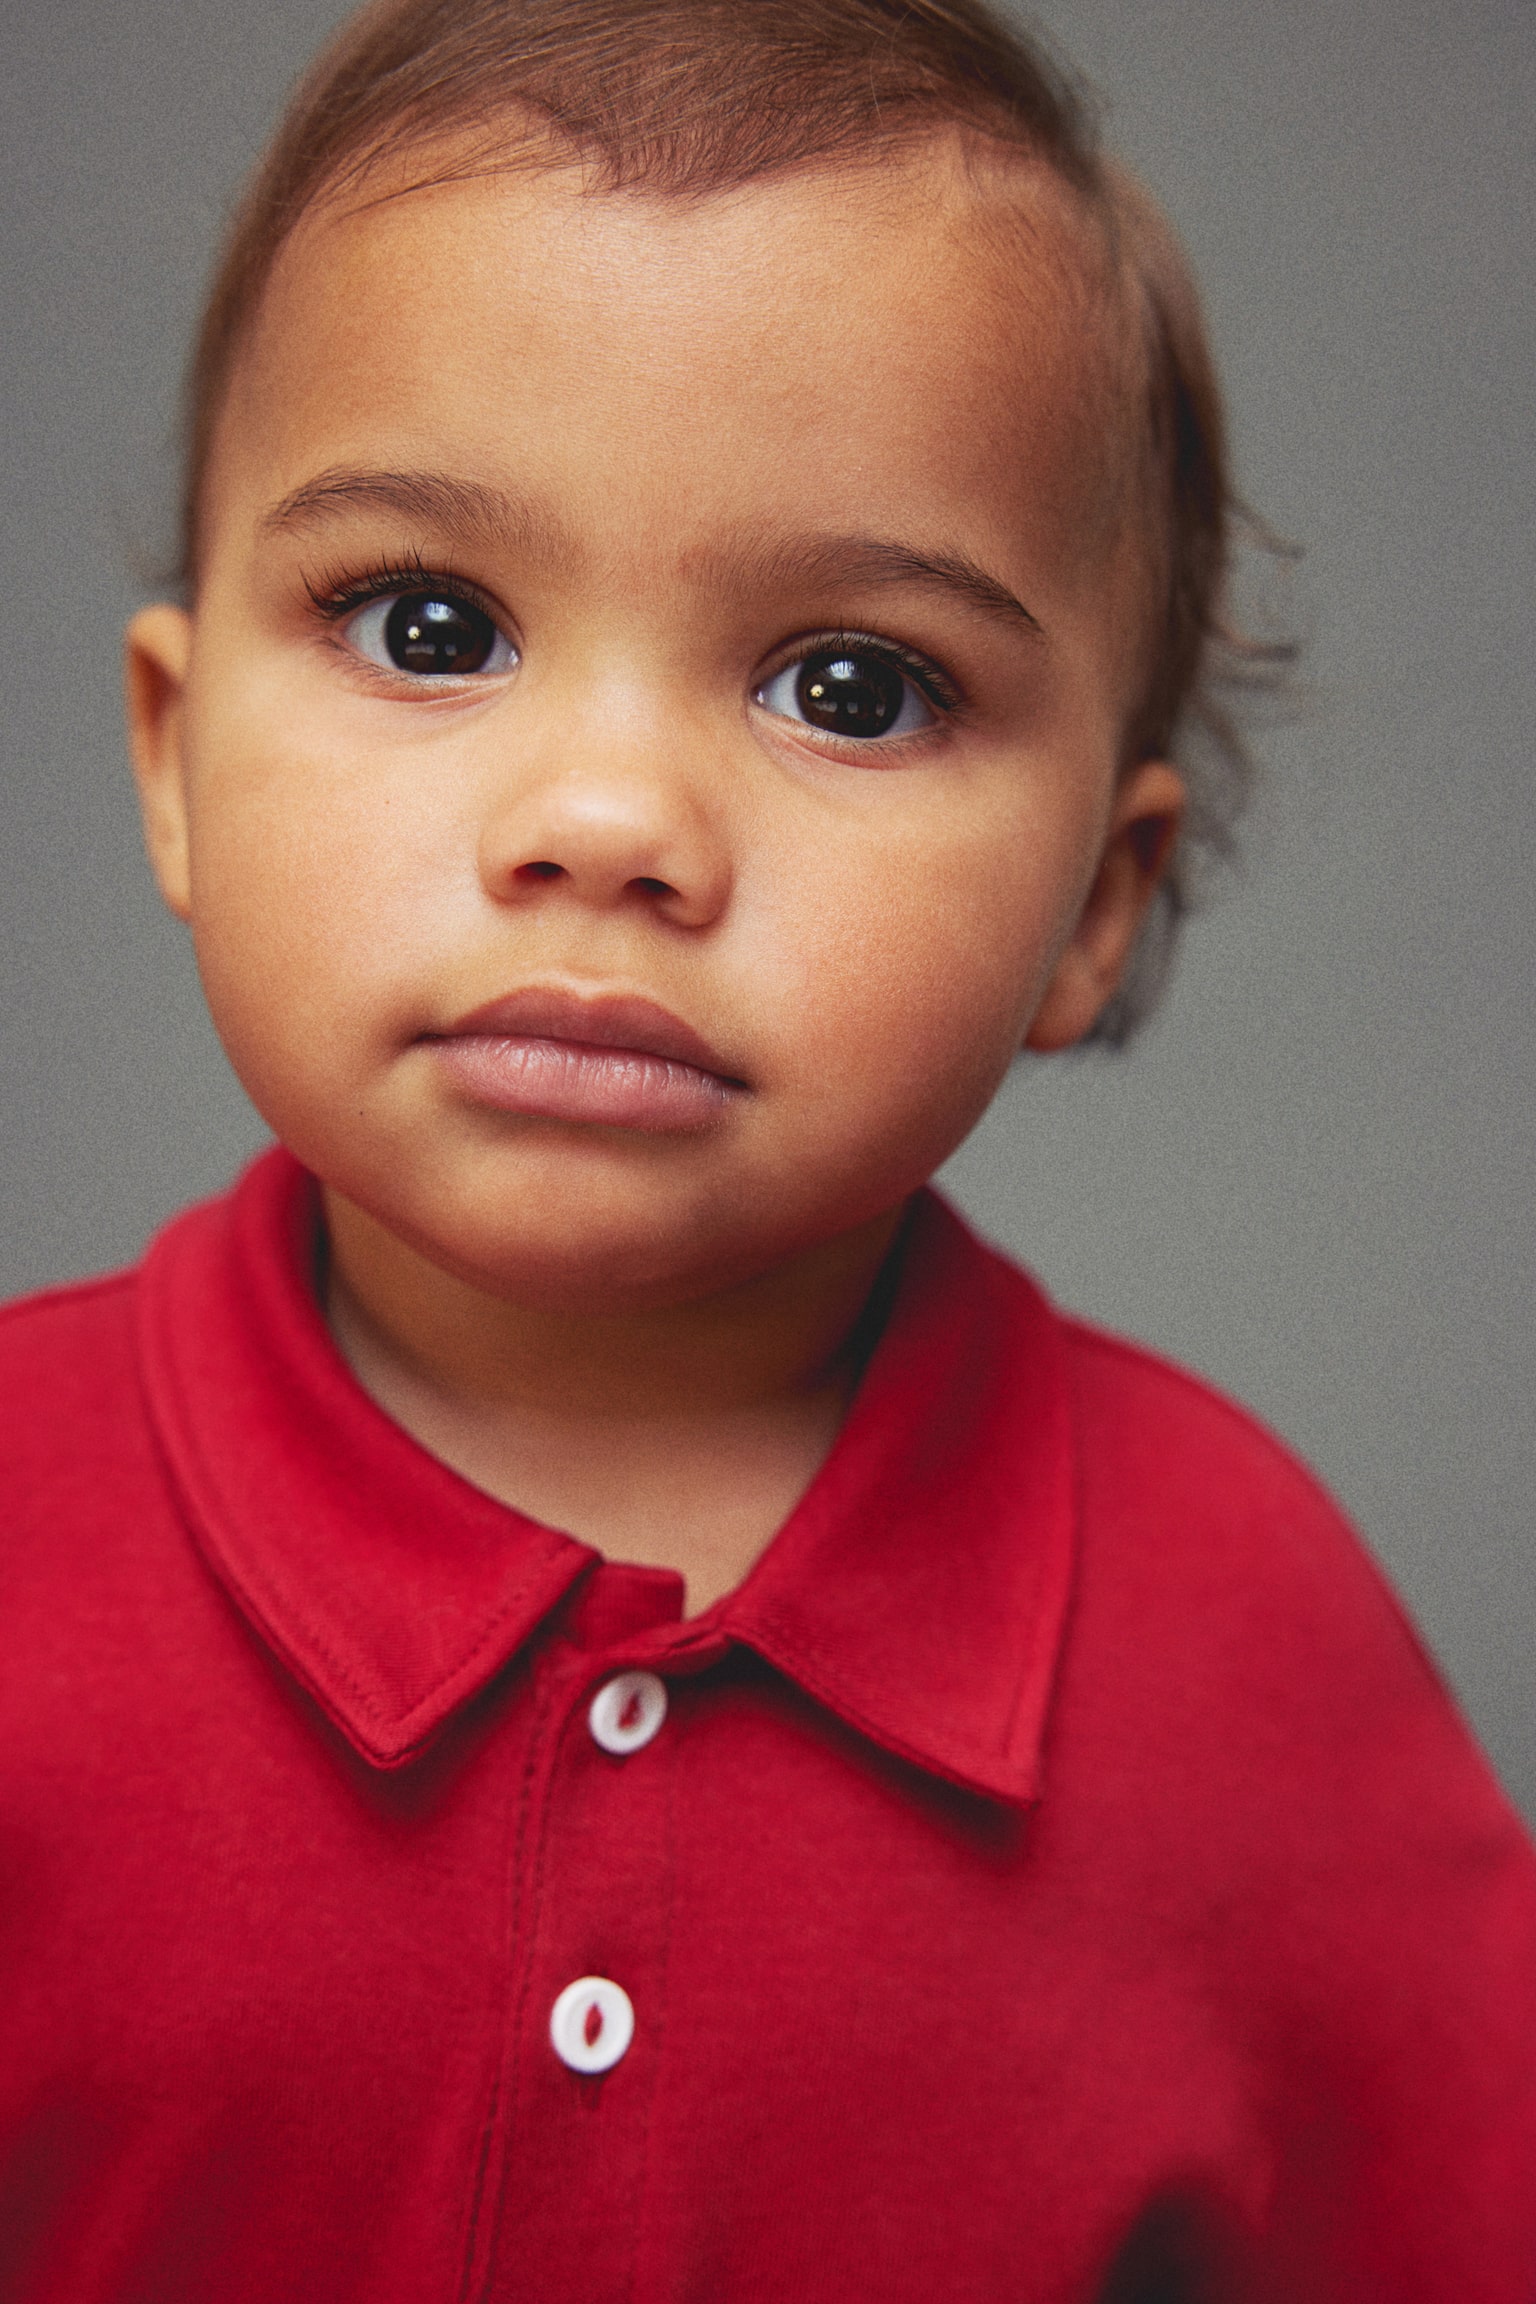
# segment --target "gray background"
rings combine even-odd
[[[1109,101],[1112,138],[1161,194],[1194,252],[1225,364],[1243,481],[1271,520],[1309,549],[1297,605],[1314,644],[1305,714],[1265,743],[1269,777],[1242,871],[1194,931],[1165,1017],[1128,1059],[1024,1067],[949,1174],[965,1206],[1073,1304],[1155,1342],[1251,1402],[1321,1468],[1391,1569],[1516,1795],[1536,1815],[1535,1548],[1536,1230],[1532,1230],[1536,797],[1527,754],[1536,705],[1531,645],[1535,8],[1513,0],[1062,0],[1050,25]],[[0,9],[0,379],[4,419],[3,864],[4,999],[0,1001],[0,1294],[125,1260],[178,1202],[220,1185],[260,1136],[205,1023],[181,933],[160,916],[140,859],[119,730],[116,634],[168,532],[174,388],[205,265],[230,196],[292,74],[341,11],[328,0],[5,0]]]

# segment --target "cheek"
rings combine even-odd
[[[266,1110],[282,1073],[323,1070],[334,1087],[354,1074],[389,1032],[411,976],[421,931],[422,887],[442,873],[420,854],[422,833],[375,760],[328,745],[309,723],[302,741],[293,732],[304,716],[263,710],[260,694],[229,699],[226,708],[192,721],[192,935],[213,1019],[243,1080]]]
[[[805,887],[795,908],[784,1007],[803,1103],[812,1126],[888,1137],[934,1165],[948,1154],[979,1117],[1016,1054],[1077,910],[1089,837],[1070,812],[1031,807],[1023,800],[1011,808],[978,811],[979,822],[914,827],[897,843],[842,843]]]

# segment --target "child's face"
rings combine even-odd
[[[217,440],[196,611],[146,610],[130,636],[136,746],[152,848],[167,900],[190,921],[215,1022],[266,1120],[328,1184],[438,1263],[505,1294],[573,1306],[668,1301],[729,1284],[882,1216],[943,1160],[979,1117],[1023,1040],[1056,1046],[1084,1031],[1117,977],[1180,800],[1170,769],[1116,770],[1141,629],[1136,541],[1116,520],[1107,355],[1065,196],[1047,183],[1019,191],[1034,236],[988,228],[954,161],[938,156],[841,180],[813,175],[690,206],[582,195],[557,173],[487,176],[308,221],[282,255]],[[529,1036],[582,1037],[659,1050],[651,1066],[529,1049]],[[545,995],[652,1002],[684,1032],[633,1012],[551,1008]]]

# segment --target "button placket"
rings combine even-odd
[[[492,2294],[526,2256],[556,2253],[573,2191],[585,2203],[579,2245],[580,2281],[594,2293],[624,2293],[628,2282],[645,2176],[648,2121],[660,2042],[667,2032],[666,1983],[673,1897],[673,1753],[658,1733],[668,1715],[668,1688],[657,1674],[610,1667],[593,1685],[597,1657],[562,1656],[557,1648],[549,1662],[566,1684],[529,1804],[520,1870],[524,1885],[515,1929],[531,1992],[521,1998],[506,2119],[497,2148],[502,2182],[475,2275]]]
[[[554,2051],[568,2068],[584,2075],[599,2075],[612,2069],[626,2054],[635,2033],[635,2009],[626,1991],[610,1978],[591,1976],[576,1979],[559,1993],[551,2010],[549,2032]],[[597,1687],[588,1707],[587,1725],[594,1742],[612,1756],[626,1757],[650,1744],[665,1720],[668,1703],[666,1684],[652,1671],[634,1669],[617,1674]]]

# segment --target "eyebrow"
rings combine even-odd
[[[814,538],[806,544],[782,547],[765,556],[775,574],[802,574],[827,581],[860,584],[916,585],[937,590],[987,614],[1043,636],[1040,622],[1007,586],[964,553],[953,551],[922,551],[899,541],[865,536]]]
[[[558,527],[534,506],[486,484],[432,472],[331,469],[301,484],[264,515],[261,525],[269,534],[303,530],[351,511],[384,511],[441,530],[459,530],[554,556],[563,545]],[[930,588],[986,614],[1041,636],[1041,623],[1007,586],[962,551],[920,549],[898,540],[864,535],[813,535],[708,552],[705,562],[716,575],[736,574],[762,586],[794,580],[862,585],[913,585]]]
[[[439,530],[457,530],[529,546],[552,541],[554,529],[532,506],[485,484],[430,472],[330,469],[305,482],[263,515],[261,527],[270,534],[306,529],[351,511],[385,511]]]

